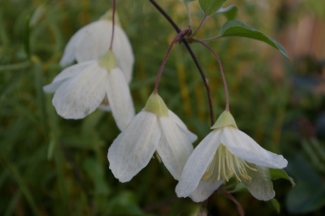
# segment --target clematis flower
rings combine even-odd
[[[287,166],[287,160],[281,155],[275,154],[264,149],[251,138],[247,135],[238,129],[236,124],[232,116],[229,111],[224,111],[212,128],[214,130],[205,138],[201,142],[195,149],[185,165],[181,178],[176,188],[177,197],[185,197],[190,196],[194,202],[200,202],[206,199],[224,182],[229,180],[233,177],[244,184],[252,195],[257,199],[266,201],[272,199],[275,195],[268,167],[271,168],[281,169]]]
[[[71,63],[75,60],[80,63],[83,62],[97,59],[101,56],[108,52],[110,44],[112,33],[112,21],[108,19],[111,17],[110,10],[99,20],[89,24],[85,26],[75,33],[71,38],[66,47],[62,58],[60,62],[61,65],[64,66]],[[112,50],[116,57],[119,68],[121,68],[125,75],[126,79],[128,83],[132,80],[132,73],[134,61],[134,57],[131,45],[129,41],[127,36],[121,27],[116,23],[114,33],[114,37],[113,46]]]
[[[107,155],[110,165],[109,167],[116,178],[121,182],[125,182],[129,181],[148,164],[156,151],[157,153],[166,167],[175,179],[179,179],[184,166],[193,149],[192,143],[196,140],[197,136],[190,132],[182,121],[171,111],[167,107],[162,99],[157,93],[153,93],[149,98],[146,105],[142,111],[135,116],[135,117],[125,129],[114,141],[110,147]]]
[[[120,130],[124,129],[134,116],[134,108],[128,84],[124,75],[120,68],[118,66],[114,55],[110,50],[107,54],[99,58],[99,60],[94,60],[81,63],[68,67],[55,77],[52,83],[44,87],[44,91],[49,92],[55,92],[52,102],[58,114],[64,118],[69,119],[79,119],[83,118],[92,112],[103,103],[109,103],[114,118]]]

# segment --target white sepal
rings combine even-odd
[[[252,178],[251,181],[245,181],[244,183],[249,191],[256,199],[266,201],[270,200],[275,197],[275,193],[273,189],[273,184],[271,178],[270,173],[268,168],[256,166],[257,171],[247,170],[248,171],[248,175]]]
[[[159,120],[161,131],[162,132],[160,141],[157,147],[157,151],[164,164],[169,171],[176,180],[179,180],[184,166],[187,161],[193,150],[192,142],[186,134],[182,132],[179,127],[172,118],[168,117],[160,117]]]
[[[93,22],[85,26],[75,33],[70,40],[67,45],[60,63],[63,66],[72,63],[75,58],[79,63],[85,61],[96,60],[107,52],[108,52],[111,39],[112,31],[112,21],[103,19]],[[134,62],[134,57],[132,48],[127,36],[123,30],[119,25],[115,25],[115,31],[113,45],[113,52],[116,56],[119,67],[120,67],[125,75],[126,79],[128,83],[131,81]]]
[[[135,117],[119,136],[114,140],[113,144],[109,148],[107,157],[110,164],[109,168],[110,168],[114,176],[121,182],[125,182],[129,181],[148,164],[154,153],[156,149],[160,139],[161,133],[159,127],[157,116],[152,113],[144,111],[142,111],[135,116]]]
[[[127,82],[123,73],[119,68],[113,68],[109,73],[107,77],[107,92],[106,92],[112,113],[116,122],[118,126],[121,131],[126,127],[133,118],[135,114],[133,102]]]
[[[202,202],[212,195],[211,194],[221,186],[223,182],[222,180],[211,181],[207,181],[201,180],[199,184],[196,188],[194,192],[189,196],[194,202]]]
[[[221,142],[227,147],[230,152],[239,158],[241,158],[250,163],[257,164],[255,165],[272,168],[277,168],[281,169],[287,166],[288,162],[282,155],[278,155],[264,149],[258,144],[250,137],[248,135],[237,129],[232,127],[226,127],[222,130],[224,131],[221,137]]]
[[[90,60],[97,59],[107,53],[109,48],[112,28],[112,23],[104,20],[99,20],[101,21],[96,21],[87,25],[87,26],[83,27],[79,37],[77,39],[75,45],[75,50],[76,60],[79,62],[89,61]]]
[[[176,123],[179,127],[183,129],[182,131],[186,133],[192,143],[196,141],[197,140],[197,136],[195,134],[188,130],[187,126],[186,126],[183,122],[175,113],[170,110],[169,110],[168,114]]]
[[[77,75],[83,70],[87,67],[91,65],[93,62],[94,61],[89,61],[83,63],[74,65],[65,69],[54,78],[51,84],[47,85],[43,87],[43,90],[48,93],[54,93],[64,81],[68,80],[67,79]]]
[[[220,144],[219,140],[221,135],[221,130],[217,130],[212,132],[207,136],[201,142],[195,149],[189,158],[184,168],[179,182],[176,187],[176,192],[178,197],[186,197],[190,195],[196,189],[199,184],[201,180],[203,175],[210,164],[216,152],[216,151]]]
[[[99,106],[103,99],[106,93],[105,84],[107,73],[104,69],[101,69],[97,63],[95,63],[89,66],[78,75],[62,83],[55,93],[52,102],[55,107],[58,114],[63,117],[67,119],[78,119],[83,118],[95,110]]]

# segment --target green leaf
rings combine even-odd
[[[206,17],[212,15],[217,12],[220,7],[227,1],[225,0],[199,0],[199,2],[201,9]]]
[[[236,36],[245,37],[262,41],[272,46],[280,51],[284,56],[288,58],[288,55],[286,51],[282,46],[282,45],[272,38],[267,36],[251,27],[250,27],[243,23],[237,20],[230,20],[225,23],[221,29],[221,31],[218,37],[218,38],[223,37]]]
[[[314,211],[321,208],[325,205],[325,189],[319,185],[312,185],[308,184],[305,182],[299,182],[298,186],[289,192],[287,198],[287,202],[286,202],[289,212],[297,214],[298,213],[306,213]]]
[[[290,165],[287,170],[293,175],[298,183],[296,187],[289,191],[286,201],[287,210],[291,213],[306,213],[314,211],[321,208],[325,206],[325,182],[322,176],[314,170],[303,154],[297,154],[294,159],[290,161]]]
[[[272,201],[271,202],[273,206],[278,214],[280,213],[281,209],[280,203],[274,198],[270,200]]]
[[[280,179],[284,179],[290,181],[290,182],[293,188],[294,186],[295,188],[295,184],[296,185],[293,179],[282,169],[273,169],[271,168],[269,169],[272,180]]]
[[[225,8],[221,8],[215,13],[218,14],[222,14],[229,20],[233,20],[237,16],[238,8],[236,5],[231,5]]]
[[[187,4],[194,1],[196,0],[185,0],[183,1]]]

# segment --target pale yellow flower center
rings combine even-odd
[[[228,181],[231,177],[235,176],[237,180],[241,182],[242,180],[246,181],[250,181],[251,177],[247,174],[247,169],[250,169],[254,171],[258,171],[257,170],[251,167],[242,159],[237,157],[230,152],[224,145],[220,144],[215,154],[213,159],[202,177],[202,180],[210,180],[214,181],[219,180],[224,180]]]

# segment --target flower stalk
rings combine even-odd
[[[225,76],[222,65],[221,61],[219,57],[215,51],[208,45],[204,42],[198,39],[194,39],[192,40],[198,42],[207,48],[215,57],[218,63],[220,72],[222,79],[223,84],[225,93],[226,105],[225,111],[229,111],[229,92],[228,87]]]
[[[194,37],[198,32],[201,28],[205,22],[207,18],[207,17],[205,14],[204,16],[198,27],[191,36],[192,37]]]
[[[194,53],[186,39],[184,38],[180,41],[183,42],[186,48],[190,54],[195,64],[198,69],[204,84],[207,94],[209,107],[210,115],[210,121],[211,127],[214,123],[214,113],[213,109],[211,93],[210,88],[208,84],[208,79],[207,79],[205,74]],[[182,30],[178,27],[178,26],[168,14],[154,1],[156,0],[149,0],[155,7],[169,22],[178,33]]]
[[[165,65],[169,56],[171,50],[173,46],[176,42],[181,40],[189,31],[190,33],[190,28],[186,28],[178,33],[177,35],[173,40],[169,46],[165,56],[157,74],[154,90],[154,93],[157,93],[162,73]]]

